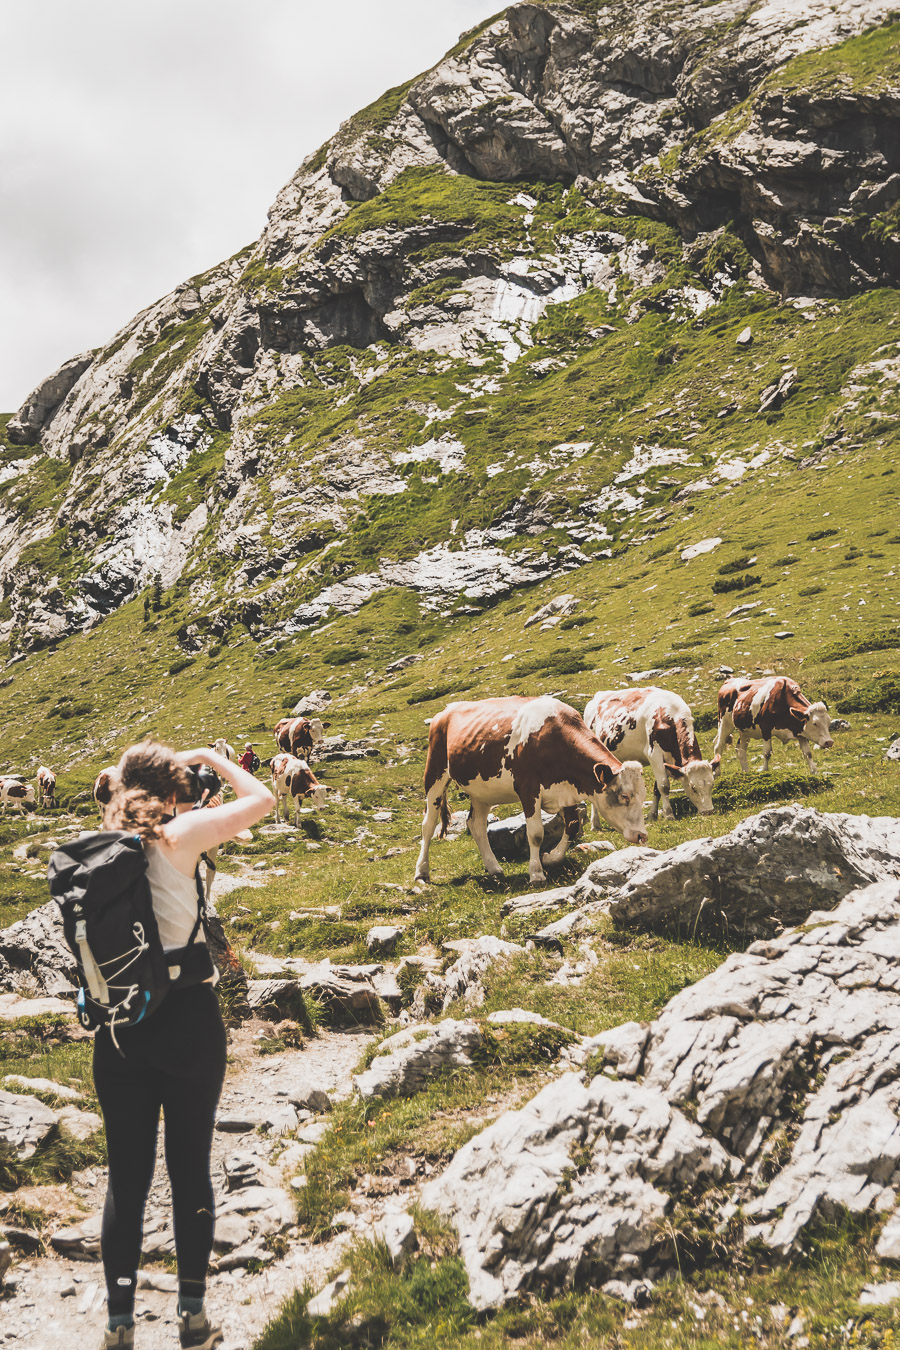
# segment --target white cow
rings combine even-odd
[[[270,767],[275,804],[275,821],[279,824],[279,804],[284,801],[283,816],[287,824],[288,803],[291,798],[294,803],[294,825],[298,826],[301,801],[307,800],[317,807],[324,805],[328,789],[317,781],[306,760],[281,752],[270,761]]]
[[[687,798],[701,815],[713,814],[712,792],[714,780],[720,768],[721,756],[717,753],[711,762],[703,758],[694,729],[691,710],[680,695],[653,686],[616,691],[599,691],[585,709],[585,721],[599,739],[621,759],[636,760],[651,767],[654,775],[654,797],[650,819],[657,819],[661,799],[665,818],[674,818],[669,795],[669,776],[681,779]],[[592,820],[593,828],[600,828],[600,817],[594,811]]]
[[[35,788],[19,776],[3,776],[0,780],[0,809],[5,813],[8,806],[16,809],[24,815],[26,809],[35,806]]]

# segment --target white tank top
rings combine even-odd
[[[198,894],[195,880],[184,875],[166,856],[162,846],[147,843],[145,850],[148,861],[147,874],[150,885],[154,913],[157,921],[161,943],[165,953],[188,945],[198,915]],[[203,928],[199,926],[195,941],[204,942]]]

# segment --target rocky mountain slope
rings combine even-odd
[[[772,493],[789,486],[798,465],[889,449],[896,434],[898,203],[900,199],[900,29],[888,0],[729,0],[633,5],[518,3],[470,34],[434,68],[352,117],[279,193],[260,241],[145,309],[102,350],[76,357],[47,379],[5,427],[0,448],[0,638],[14,657],[93,625],[152,586],[178,589],[183,650],[209,648],[237,624],[264,643],[303,632],[399,586],[439,614],[476,610],[518,587],[571,571],[656,531],[669,514],[756,474]]]

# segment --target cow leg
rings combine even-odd
[[[562,813],[564,824],[563,835],[558,845],[552,850],[544,855],[542,861],[545,866],[552,866],[562,862],[571,844],[579,836],[581,823],[577,807],[563,809]]]
[[[468,829],[477,846],[486,870],[490,876],[503,877],[503,871],[490,846],[487,831],[487,822],[490,811],[490,803],[472,800],[468,821]]]
[[[428,882],[430,878],[429,851],[432,839],[441,817],[441,801],[449,782],[449,773],[445,773],[428,791],[422,829],[422,842],[415,872],[415,880]]]
[[[772,752],[772,740],[770,738],[762,740],[763,758],[763,772],[769,772],[769,764]]]
[[[529,879],[532,884],[545,882],[546,878],[543,868],[540,851],[544,835],[544,831],[540,795],[533,803],[523,802],[526,818],[526,831],[529,848]]]
[[[280,795],[276,788],[274,792],[275,804],[275,820],[276,826],[280,821],[279,811],[280,799]]]
[[[734,723],[730,712],[725,711],[719,720],[717,734],[714,746],[714,754],[723,755],[726,747],[734,730]]]
[[[653,803],[650,813],[650,820],[657,820],[660,801],[662,801],[664,819],[673,819],[673,812],[669,797],[669,782],[665,767],[665,757],[662,751],[658,746],[654,746],[650,751],[648,756],[654,779],[654,786]]]
[[[809,773],[816,773],[816,765],[813,758],[809,742],[806,737],[800,736],[795,739],[797,739],[798,747],[805,760]]]
[[[745,772],[749,772],[750,768],[748,759],[747,750],[749,738],[745,731],[740,731],[737,738],[736,745],[736,752],[741,768]]]

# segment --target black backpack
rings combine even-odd
[[[260,767],[261,761],[258,755],[254,752],[252,758],[250,771],[255,774]]]
[[[116,1044],[116,1028],[134,1026],[157,1008],[171,987],[198,983],[215,975],[207,944],[194,941],[206,918],[203,886],[197,873],[198,916],[186,947],[166,953],[162,947],[153,907],[144,848],[140,836],[119,831],[86,832],[55,850],[47,865],[50,894],[60,907],[65,938],[76,960],[83,985],[78,996],[79,1017],[85,1028],[108,1026]]]

